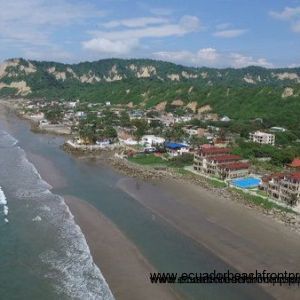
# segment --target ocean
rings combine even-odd
[[[99,269],[94,263],[84,237],[80,229],[75,223],[71,214],[62,197],[51,192],[51,187],[41,178],[34,165],[29,162],[23,149],[18,145],[18,141],[4,130],[0,130],[0,254],[0,299],[102,299],[109,300],[114,298]]]
[[[0,299],[95,299],[104,300],[114,298],[101,272],[101,266],[97,267],[94,263],[85,239],[64,201],[62,195],[71,195],[87,201],[113,222],[138,248],[145,257],[159,272],[188,272],[198,270],[209,272],[214,269],[221,271],[230,268],[227,264],[206,249],[185,236],[141,204],[119,187],[118,183],[125,178],[110,169],[76,159],[59,148],[63,142],[62,138],[49,135],[39,135],[31,132],[28,123],[8,115],[5,120],[0,120],[0,282]],[[262,289],[255,286],[223,285],[194,285],[182,284],[173,287],[186,299],[270,299]],[[40,155],[50,161],[63,176],[67,184],[54,189],[42,179],[35,167],[28,159],[31,154]],[[159,188],[151,187],[156,196],[162,197]],[[141,188],[148,184],[143,182]]]

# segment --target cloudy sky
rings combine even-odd
[[[21,57],[39,60],[51,60],[65,62],[75,62],[115,57],[128,58],[151,58],[170,61],[187,65],[222,67],[226,66],[239,67],[250,65],[258,65],[266,67],[300,66],[300,0],[170,0],[166,1],[160,0],[50,0],[0,0],[0,60],[15,57]]]

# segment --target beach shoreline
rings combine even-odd
[[[189,182],[177,176],[167,176],[166,172],[159,172],[130,164],[124,161],[119,161],[113,165],[112,161],[89,154],[77,157],[84,160],[94,159],[96,164],[106,164],[126,176],[118,183],[118,187],[156,215],[160,217],[179,232],[198,243],[207,248],[230,265],[241,271],[248,272],[254,268],[265,268],[278,271],[287,270],[296,270],[300,264],[298,252],[300,248],[300,236],[279,222],[275,222],[272,217],[248,208],[242,202],[234,201],[222,190],[208,187]],[[92,253],[95,263],[99,266],[110,286],[114,295],[120,295],[120,299],[134,299],[135,290],[124,291],[124,287],[129,288],[124,282],[118,287],[119,281],[113,274],[120,267],[112,257],[107,247],[114,245],[115,251],[119,251],[119,245],[124,245],[135,266],[136,274],[144,274],[154,269],[147,261],[129,239],[109,220],[85,201],[65,194],[67,204],[75,218],[76,223],[80,226],[85,235]],[[40,157],[28,154],[32,161],[36,166],[42,177],[55,188],[58,184],[60,175],[50,162]],[[162,284],[157,291],[152,290],[153,285],[143,283],[137,277],[138,290],[142,293],[148,291],[144,299],[153,292],[168,298],[153,297],[148,299],[177,299],[178,295]],[[273,290],[269,286],[265,289],[276,298],[288,297],[288,299],[297,299],[299,293],[295,290],[289,291],[276,286]],[[151,184],[156,185],[166,193],[165,197],[151,198]],[[98,249],[102,246],[97,237],[103,235],[107,236],[105,249]],[[122,261],[125,272],[127,268],[131,270],[132,264],[128,265],[128,261]],[[136,183],[140,182],[142,187],[144,181],[149,182],[142,188],[136,189]],[[103,268],[106,258],[111,262]],[[137,259],[135,253],[139,253]],[[110,238],[115,236],[116,240]],[[287,244],[291,248],[286,248]]]
[[[63,195],[65,201],[75,218],[75,222],[80,226],[85,236],[95,262],[101,269],[107,282],[113,293],[116,299],[133,300],[146,299],[144,300],[159,299],[181,299],[179,295],[174,292],[168,285],[156,285],[150,283],[149,274],[156,271],[153,267],[140,252],[136,247],[112,222],[90,204],[73,196],[67,195]]]
[[[207,178],[191,173],[182,175],[170,168],[166,168],[165,170],[156,170],[150,167],[140,165],[130,162],[116,154],[119,150],[111,150],[101,149],[94,151],[84,151],[68,147],[65,143],[62,147],[63,150],[78,159],[87,160],[91,159],[100,164],[104,164],[115,171],[125,176],[142,179],[148,181],[159,181],[165,178],[167,178],[188,184],[192,183],[196,185],[231,201],[239,203],[243,205],[248,209],[256,210],[258,213],[262,213],[273,218],[274,222],[281,223],[300,234],[300,216],[298,215],[277,209],[267,209],[257,204],[247,201],[236,189],[226,189],[214,188],[209,182]],[[31,130],[35,133],[46,133],[61,136],[57,133],[44,131],[35,131],[32,127],[35,123],[31,120],[24,118],[18,113],[17,104],[20,100],[15,100],[13,101],[4,101],[2,104],[11,111],[16,114],[16,116],[30,122],[31,126]]]

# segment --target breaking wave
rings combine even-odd
[[[29,162],[23,149],[16,145],[19,142],[6,132],[0,130],[0,182],[6,193],[9,197],[10,201],[16,201],[18,209],[23,208],[22,217],[22,222],[27,222],[28,230],[35,230],[37,225],[41,231],[49,232],[46,245],[36,239],[36,246],[40,251],[39,258],[40,264],[46,266],[38,271],[44,273],[36,275],[49,279],[60,298],[81,299],[93,299],[110,300],[114,298],[100,270],[95,264],[84,236],[79,226],[75,223],[74,218],[65,202],[63,198],[50,192],[51,186],[43,180],[34,165]],[[3,213],[6,221],[8,212],[7,200],[2,188],[0,186],[0,206],[3,206]],[[13,219],[14,209],[11,207],[11,224],[14,225]],[[40,239],[45,238],[41,235]],[[8,152],[6,148],[10,148]]]

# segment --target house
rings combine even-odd
[[[286,132],[286,129],[282,127],[271,127],[270,130],[272,132]]]
[[[165,139],[154,135],[144,135],[139,143],[145,146],[149,146],[149,147],[157,145],[161,145],[165,143]]]
[[[67,108],[74,109],[72,108],[76,108],[78,102],[67,102],[66,104]]]
[[[189,136],[198,135],[198,131],[197,128],[190,126],[186,126],[182,128],[184,132],[186,132]]]
[[[188,153],[189,151],[189,147],[187,145],[180,143],[169,142],[165,144],[165,149],[166,147],[167,152],[171,157],[175,157],[180,156],[184,153]]]
[[[300,157],[296,158],[294,158],[294,160],[289,164],[287,164],[287,167],[294,170],[299,170],[300,172]]]
[[[294,172],[292,173],[276,173],[262,178],[262,182],[260,186],[261,189],[265,190],[269,197],[280,200],[292,205],[299,204],[300,196],[300,172]]]
[[[275,143],[275,135],[259,131],[257,131],[253,133],[250,133],[249,137],[250,141],[255,142],[253,143],[265,144],[274,145]]]
[[[110,101],[106,101],[105,104],[105,106],[111,106],[111,102]]]
[[[194,162],[193,166],[194,170],[200,173],[207,175],[218,177],[222,179],[227,179],[238,178],[246,176],[249,174],[249,169],[250,165],[246,162],[242,161],[242,158],[238,155],[231,154],[231,149],[224,147],[217,147],[209,145],[203,145],[194,155]]]
[[[223,122],[229,122],[232,120],[227,116],[225,116],[221,118],[220,121]]]
[[[129,114],[130,120],[138,119],[142,119],[143,115],[144,117],[144,112],[141,110],[132,110],[134,111],[130,111]]]
[[[86,117],[86,113],[82,111],[79,111],[75,113],[75,117],[80,118],[85,118]]]
[[[119,139],[119,142],[122,144],[130,146],[134,146],[138,145],[138,141],[135,141],[137,140],[130,138],[126,138],[128,139]]]
[[[190,115],[185,115],[183,116],[175,117],[174,119],[175,123],[183,123],[188,122],[192,120],[192,116]]]
[[[231,163],[222,165],[219,167],[220,171],[220,176],[222,179],[226,179],[241,178],[246,176],[249,175],[249,170],[250,164],[246,162],[233,162],[235,163]]]

